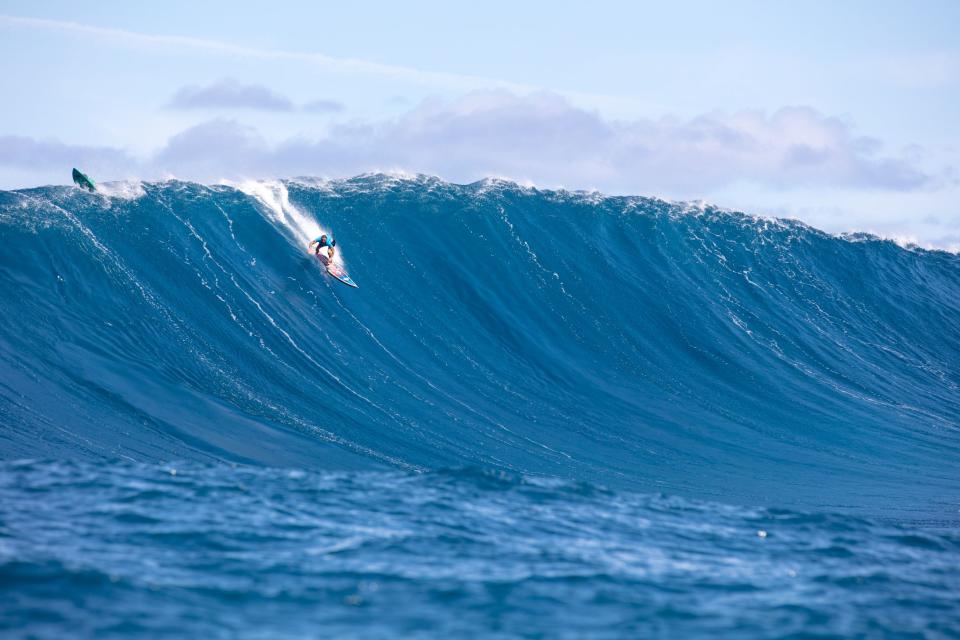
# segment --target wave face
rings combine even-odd
[[[803,225],[641,198],[534,190],[495,180],[462,186],[424,177],[406,179],[377,175],[332,182],[305,180],[218,187],[176,182],[120,187],[95,195],[55,186],[0,194],[2,313],[0,320],[0,452],[3,458],[193,460],[333,470],[486,468],[748,504],[800,504],[841,508],[953,511],[960,484],[960,257],[949,253],[908,250],[870,237],[834,238]],[[346,267],[361,288],[349,290],[323,273],[305,245],[321,228],[334,230]]]

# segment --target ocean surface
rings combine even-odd
[[[210,186],[183,182],[106,184],[94,195],[69,186],[0,192],[0,637],[49,638],[553,637],[578,638],[960,637],[960,255],[900,245],[864,234],[833,236],[794,221],[759,218],[702,205],[529,188],[496,179],[460,186],[429,177],[377,175],[334,181],[304,178]],[[322,231],[336,235],[339,262],[360,286],[353,290],[331,279],[306,247]]]

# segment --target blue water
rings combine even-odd
[[[535,190],[496,180],[457,186],[432,178],[371,175],[344,181],[295,180],[216,187],[177,182],[108,186],[98,195],[58,186],[0,193],[0,630],[11,637],[586,637],[959,636],[960,594],[960,258],[859,235],[837,238],[802,225],[650,199]],[[321,229],[335,231],[344,266],[361,288],[349,289],[325,274],[305,246]]]

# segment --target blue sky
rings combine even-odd
[[[0,104],[0,189],[67,182],[71,165],[83,165],[97,180],[176,177],[206,181],[298,175],[346,176],[374,169],[432,173],[453,181],[472,181],[492,174],[534,184],[702,200],[755,213],[797,217],[829,231],[867,230],[942,247],[960,247],[960,37],[960,2],[729,3],[487,3],[456,7],[449,3],[337,3],[278,2],[254,10],[226,2],[96,3],[0,2],[0,65],[8,95]]]

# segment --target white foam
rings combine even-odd
[[[110,198],[114,198],[124,200],[135,200],[146,195],[142,182],[138,180],[131,180],[127,181],[119,181],[97,184],[96,192]]]
[[[220,183],[231,186],[259,201],[270,215],[272,221],[281,225],[291,235],[294,242],[305,251],[310,242],[324,234],[330,237],[335,237],[329,230],[320,225],[290,202],[287,187],[281,180],[249,180],[237,183],[226,181]],[[334,255],[334,262],[342,266],[343,262],[339,248]]]
[[[870,230],[864,231],[848,231],[828,234],[851,243],[884,241],[893,243],[904,250],[911,251],[921,250],[931,252],[938,252],[954,254],[960,254],[960,244],[936,245],[922,242],[915,236],[893,234]]]

